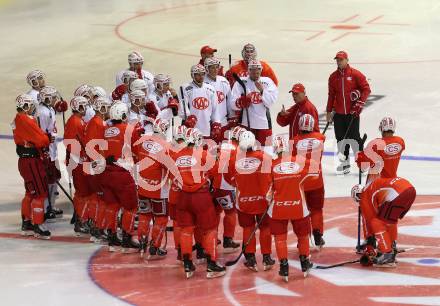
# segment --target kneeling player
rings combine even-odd
[[[271,232],[275,238],[275,244],[278,258],[280,262],[280,269],[279,274],[286,281],[288,281],[289,267],[287,256],[287,228],[289,221],[292,223],[294,231],[298,238],[299,258],[301,263],[301,267],[305,278],[313,265],[310,261],[309,237],[310,233],[310,219],[309,212],[304,194],[303,184],[315,180],[319,177],[319,166],[312,161],[301,157],[293,156],[288,152],[288,146],[286,141],[282,137],[278,136],[274,138],[274,152],[279,155],[272,165],[273,202],[271,207],[268,212],[271,217]]]
[[[373,259],[374,253],[365,254],[371,258],[375,266],[382,267],[395,267],[396,262],[395,258],[397,253],[396,243],[397,237],[397,225],[398,219],[402,219],[410,209],[416,197],[416,191],[412,184],[404,178],[397,177],[395,178],[378,178],[368,185],[361,189],[360,185],[355,185],[352,189],[352,196],[356,201],[360,201],[360,205],[362,213],[366,222],[367,231],[376,237],[378,253]],[[368,263],[368,258],[363,257],[364,263]]]

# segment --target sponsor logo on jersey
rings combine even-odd
[[[236,168],[238,169],[247,170],[251,170],[256,169],[260,166],[261,162],[259,159],[251,157],[250,158],[246,157],[247,158],[243,158],[237,161],[236,162]]]
[[[254,104],[261,104],[262,102],[262,98],[260,92],[251,92],[250,94],[249,92],[250,99],[251,97],[251,102]]]
[[[385,146],[384,152],[388,155],[395,155],[401,152],[402,148],[402,146],[398,143],[392,143]]]
[[[274,167],[273,171],[278,174],[292,174],[296,173],[300,170],[300,166],[297,163],[293,162],[284,162],[279,164]]]
[[[251,202],[255,201],[264,200],[265,198],[266,197],[259,195],[254,196],[242,197],[239,198],[240,202]]]
[[[352,77],[350,76],[348,76],[347,79],[348,81],[352,81]]]
[[[177,158],[175,163],[177,167],[191,167],[195,165],[196,165],[197,161],[196,160],[193,156],[187,155]]]
[[[143,143],[142,146],[146,151],[152,154],[156,154],[163,150],[163,146],[158,143],[154,142],[155,141],[148,140]]]
[[[108,138],[115,137],[120,134],[120,132],[119,128],[115,127],[111,127],[105,130],[105,137]]]
[[[305,150],[310,150],[317,149],[319,146],[320,148],[321,143],[318,139],[314,138],[307,138],[299,141],[296,146],[297,149],[302,151]]]
[[[274,204],[276,206],[293,206],[298,205],[300,204],[300,200],[289,200],[285,201],[275,201]]]
[[[223,92],[221,91],[217,91],[218,103],[219,104],[220,104],[225,100],[225,96]]]
[[[209,104],[209,100],[207,98],[203,97],[198,97],[194,99],[193,98],[192,105],[193,107],[200,110],[204,110],[208,108]]]

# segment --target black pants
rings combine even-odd
[[[356,116],[349,114],[345,115],[336,113],[333,118],[334,124],[335,135],[338,143],[338,153],[343,153],[346,159],[348,159],[350,147],[350,145],[354,154],[355,154],[359,151],[363,150],[363,145],[361,141],[359,129],[360,125],[360,118]],[[345,141],[342,141],[345,135],[346,135]],[[351,125],[350,125],[351,119],[352,121]],[[350,127],[347,133],[347,129]]]

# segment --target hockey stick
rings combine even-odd
[[[182,85],[181,87],[180,85],[180,90],[182,101],[182,102],[184,113],[185,120],[187,119],[187,115],[185,103],[186,103],[185,100],[183,89]]]
[[[230,53],[228,58],[229,60],[229,69],[231,69],[232,63],[232,57]]]
[[[65,189],[59,182],[60,181],[56,181],[56,183],[60,188],[66,196],[70,201],[73,205],[73,200],[71,196],[69,195]]]
[[[246,87],[244,83],[239,76],[235,73],[233,73],[233,76],[236,81],[237,82],[239,83],[243,90],[243,92],[244,92],[242,96],[246,96],[247,94],[247,92]],[[246,117],[248,126],[248,130],[252,129],[251,128],[249,117],[249,110],[247,107],[246,112]],[[244,112],[244,109],[242,109],[242,113]],[[242,114],[241,115],[240,117],[242,117]]]
[[[339,263],[337,264],[326,266],[321,266],[319,265],[313,268],[317,269],[329,269],[337,267],[340,267],[348,264],[359,263],[361,259],[359,258],[360,259],[348,261]],[[397,250],[397,254],[398,254],[402,253],[407,252],[414,249],[415,248],[409,248],[407,249],[403,249]]]
[[[231,261],[227,261],[225,264],[225,266],[230,266],[234,265],[239,261],[241,257],[244,253],[246,249],[253,237],[254,237],[257,230],[260,226],[263,220],[267,214],[269,209],[271,206],[270,204],[263,214],[259,221],[257,223],[253,231],[249,237],[245,244],[242,245],[242,249],[240,253],[237,258]]]
[[[330,124],[330,122],[327,122],[327,123],[322,133],[324,136]]]
[[[360,243],[361,222],[361,209],[359,204],[358,206],[358,217],[357,240],[356,251],[359,252],[361,248]],[[365,132],[360,142],[360,147],[364,148],[363,147],[363,146],[365,143],[367,138],[367,134]],[[362,182],[362,175],[361,168],[359,168],[358,177],[359,186]]]

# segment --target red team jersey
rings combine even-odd
[[[319,132],[311,132],[313,133],[300,134],[294,137],[294,142],[292,152],[293,156],[297,155],[303,157],[308,160],[312,159],[315,165],[319,165],[319,169],[313,169],[313,171],[319,170],[319,178],[315,180],[311,180],[307,181],[304,185],[304,191],[308,191],[318,189],[324,187],[322,172],[321,164],[322,156],[324,149],[325,136]]]
[[[216,189],[227,190],[235,190],[234,185],[234,171],[235,153],[236,155],[238,145],[236,141],[231,141],[222,143],[219,154],[219,158],[216,162],[212,172],[213,172],[213,182],[212,186]]]
[[[49,145],[49,139],[47,135],[39,127],[35,118],[26,114],[22,113],[17,113],[13,123],[13,135],[15,144],[27,147],[34,147],[38,149],[50,146]]]
[[[76,142],[79,149],[79,153],[81,157],[85,157],[84,144],[84,138],[85,124],[84,120],[80,117],[73,114],[67,121],[64,130],[64,138],[66,149],[68,153],[72,153],[72,145],[69,144]],[[68,160],[67,158],[66,156],[66,160]]]
[[[236,194],[236,205],[239,210],[247,214],[262,214],[267,208],[270,200],[271,186],[272,183],[270,166],[273,159],[262,151],[252,151],[244,152],[238,149],[235,160],[234,176],[237,193]]]
[[[304,161],[301,157],[298,161],[294,155],[287,158],[279,158],[273,161],[271,178],[273,186],[273,206],[269,209],[268,213],[273,219],[284,220],[297,220],[308,216],[309,212],[305,200],[304,189],[304,185],[308,182],[318,179],[319,175],[318,171],[314,172],[313,171],[319,167],[311,160]]]

